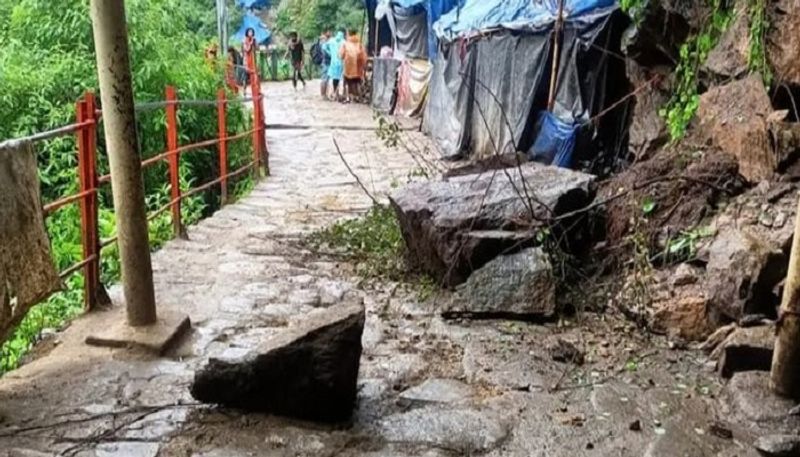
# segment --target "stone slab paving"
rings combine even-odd
[[[294,93],[289,84],[267,84],[267,115],[270,123],[316,126],[306,129],[269,131],[272,175],[248,196],[188,230],[189,240],[172,240],[153,257],[159,307],[189,314],[195,327],[189,340],[167,358],[155,359],[130,351],[88,347],[81,342],[90,331],[110,325],[114,312],[99,312],[79,319],[58,336],[49,353],[0,379],[0,456],[193,456],[202,457],[277,456],[413,456],[428,457],[474,455],[501,456],[745,456],[753,437],[747,429],[731,423],[734,439],[716,437],[708,431],[720,420],[716,398],[722,388],[700,354],[668,350],[664,340],[643,338],[622,321],[589,314],[580,322],[540,325],[501,321],[443,321],[435,311],[437,301],[447,299],[443,294],[421,303],[411,286],[360,282],[347,264],[306,251],[296,242],[306,234],[337,219],[358,214],[371,205],[342,164],[330,138],[335,135],[348,160],[367,186],[380,195],[412,174],[418,163],[405,152],[385,148],[368,127],[375,124],[367,107],[317,101],[312,83],[306,92]],[[346,291],[363,295],[367,307],[357,409],[351,425],[327,427],[195,404],[188,391],[194,372],[210,357],[237,354],[320,308],[336,305]],[[577,367],[550,361],[543,341],[558,334],[587,351],[587,364]],[[330,130],[323,125],[348,125],[364,130]],[[413,131],[415,141],[424,145],[425,139]]]

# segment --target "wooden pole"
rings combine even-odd
[[[177,151],[178,147],[177,112],[178,106],[177,93],[174,86],[167,86],[165,92],[165,99],[169,103],[166,107],[166,121],[167,151],[170,153],[168,157],[169,171],[170,191],[172,202],[171,208],[173,227],[175,237],[183,237],[184,232],[181,221],[181,200],[180,177],[180,155]]]
[[[560,62],[560,49],[561,37],[563,26],[563,18],[564,0],[559,0],[559,7],[555,25],[554,27],[553,44],[553,55],[549,91],[547,110],[551,113],[554,109],[557,87],[558,68]]]
[[[770,382],[771,388],[779,395],[794,398],[800,398],[800,202],[799,200],[795,224],[795,229],[790,258],[789,267],[784,289],[777,328],[777,336],[772,363]]]
[[[128,38],[124,0],[91,0],[90,5],[106,141],[112,181],[113,200],[117,219],[118,243],[120,253],[122,279],[128,322],[130,326],[142,326],[156,323],[156,312],[143,180],[139,155],[128,47]]]

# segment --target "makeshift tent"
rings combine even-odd
[[[236,5],[239,7],[247,9],[254,9],[271,8],[271,0],[237,0]]]
[[[461,7],[442,16],[432,27],[442,43],[441,54],[435,59],[429,99],[424,120],[425,129],[437,140],[445,157],[458,157],[470,152],[478,156],[520,151],[527,152],[534,160],[566,166],[573,164],[572,156],[578,133],[591,130],[590,119],[617,96],[616,91],[628,89],[624,79],[611,90],[607,80],[623,62],[610,60],[608,49],[614,48],[622,31],[614,0],[565,0],[554,108],[548,113],[548,97],[553,56],[552,33],[558,14],[558,0],[468,0]]]
[[[267,44],[270,42],[272,33],[260,19],[251,12],[247,12],[243,18],[242,24],[233,38],[241,43],[244,39],[247,29],[252,28],[255,32],[255,37],[258,44]]]
[[[390,30],[389,37],[396,50],[412,58],[432,58],[438,53],[438,40],[433,31],[433,25],[444,14],[463,4],[465,0],[365,0],[369,17],[374,21],[381,21],[381,27],[388,26]],[[387,42],[381,42],[381,46],[390,44]]]

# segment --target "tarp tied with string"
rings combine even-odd
[[[446,13],[432,27],[443,49],[435,60],[428,105],[425,116],[425,127],[439,143],[446,157],[455,157],[467,155],[488,156],[496,153],[525,152],[534,160],[564,166],[572,166],[583,136],[597,140],[589,120],[617,97],[617,90],[628,90],[624,78],[615,89],[608,83],[625,64],[615,60],[609,49],[618,49],[623,24],[617,20],[618,5],[612,0],[563,0],[563,21],[560,30],[553,106],[549,110],[550,81],[556,47],[553,38],[559,12],[559,0],[467,0],[461,6]]]

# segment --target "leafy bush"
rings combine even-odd
[[[82,0],[0,0],[0,110],[0,140],[22,136],[74,122],[74,103],[87,90],[98,90],[88,1]],[[127,0],[134,92],[138,102],[163,100],[165,85],[175,85],[181,99],[215,99],[217,89],[222,86],[222,65],[210,66],[203,59],[203,49],[215,32],[215,23],[204,23],[213,17],[213,5],[197,0]],[[44,328],[56,328],[81,311],[83,278],[74,274],[67,282],[66,290],[34,308],[12,336],[0,349],[0,373],[14,368]],[[74,137],[63,137],[37,145],[43,200],[48,202],[76,192],[78,188],[76,171],[77,151]],[[71,205],[49,216],[47,224],[57,267],[62,270],[81,259],[79,213],[76,205]],[[179,142],[185,143],[217,137],[216,107],[183,108],[179,109]],[[181,159],[180,180],[183,189],[210,181],[218,175],[216,148],[207,148],[184,154]],[[138,114],[137,119],[141,155],[144,159],[165,150],[165,117],[163,110]],[[145,171],[145,185],[148,207],[151,211],[169,202],[166,164],[158,164]],[[216,188],[201,195],[185,200],[182,205],[184,223],[189,224],[208,214],[218,206],[218,192]],[[108,239],[116,232],[109,185],[101,189],[99,222],[101,239]],[[119,279],[119,262],[116,247],[112,246],[102,252],[102,279],[106,283]],[[170,215],[166,214],[151,222],[150,239],[155,249],[172,236]],[[236,169],[249,162],[251,156],[249,140],[240,140],[229,146],[230,170]],[[227,115],[228,129],[232,132],[247,130],[249,116],[241,106],[230,104]],[[98,168],[101,175],[109,172],[101,127],[98,137]],[[246,191],[251,184],[244,178],[230,184],[234,192]]]
[[[710,51],[714,48],[722,34],[727,28],[733,16],[732,12],[723,5],[722,0],[709,0],[712,7],[712,12],[703,30],[699,33],[690,37],[680,48],[680,59],[675,70],[676,82],[673,96],[660,113],[666,121],[672,141],[676,141],[684,137],[686,131],[696,112],[699,105],[699,95],[700,91],[698,74],[701,66],[706,60]]]
[[[358,272],[361,276],[369,278],[381,278],[393,280],[402,280],[407,274],[405,259],[405,246],[399,224],[393,209],[387,205],[375,204],[363,217],[340,221],[311,235],[310,244],[315,250],[326,249],[343,256],[355,263]]]

